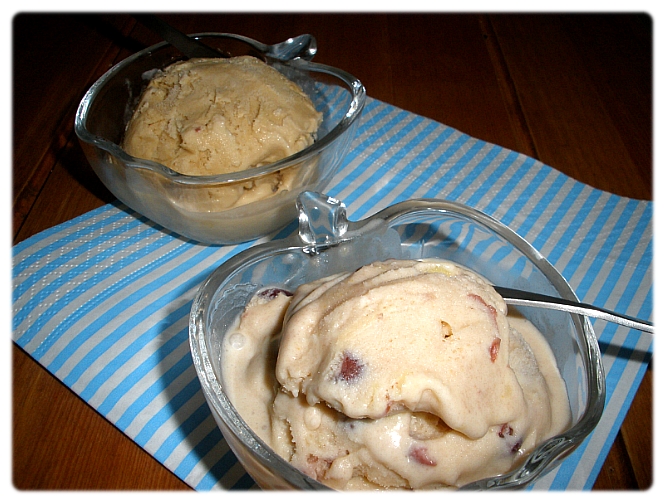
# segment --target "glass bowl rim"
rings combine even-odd
[[[202,329],[204,305],[209,295],[215,294],[227,277],[264,259],[284,253],[301,251],[312,256],[312,246],[296,234],[289,237],[252,246],[227,260],[210,273],[199,287],[194,297],[189,318],[189,342],[195,368],[208,402],[214,407],[216,413],[237,438],[259,458],[267,469],[281,467],[279,474],[291,483],[300,482],[306,487],[326,490],[330,488],[304,474],[279,455],[254,433],[231,403],[221,387],[208,359],[208,350]],[[568,313],[580,340],[585,344],[579,350],[587,355],[583,359],[588,386],[585,407],[577,422],[562,433],[542,442],[512,471],[499,476],[484,478],[462,486],[460,490],[514,489],[524,487],[535,480],[556,461],[565,457],[591,433],[598,423],[604,410],[606,390],[605,375],[597,339],[589,319],[582,315]],[[392,205],[364,219],[348,223],[348,238],[342,237],[338,243],[325,243],[324,248],[352,240],[368,226],[373,227],[378,220],[390,225],[398,225],[410,217],[448,214],[457,214],[481,224],[512,244],[538,267],[564,299],[579,301],[569,283],[553,265],[527,241],[510,228],[491,216],[466,205],[452,201],[435,199],[410,199]]]
[[[186,185],[204,185],[237,183],[273,173],[316,156],[330,145],[339,137],[359,118],[364,107],[367,95],[365,88],[359,79],[345,71],[331,66],[304,60],[299,58],[287,61],[281,61],[280,64],[302,70],[330,75],[338,79],[347,86],[351,94],[351,99],[343,117],[325,136],[304,149],[288,157],[267,165],[237,172],[202,176],[181,174],[160,163],[131,156],[115,143],[91,133],[86,126],[89,110],[100,92],[115,75],[136,60],[159,50],[172,47],[168,42],[164,41],[148,47],[129,56],[116,64],[101,76],[87,91],[78,106],[75,118],[74,128],[79,139],[108,152],[121,160],[129,168],[148,170],[163,176],[174,183]],[[189,35],[197,39],[208,37],[215,38],[230,38],[230,33],[202,32]]]

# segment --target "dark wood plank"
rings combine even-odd
[[[651,103],[651,89],[648,81],[643,80],[639,99],[629,100],[626,93],[620,91],[626,81],[621,71],[616,79],[613,71],[632,58],[627,54],[621,55],[603,72],[595,66],[596,70],[590,71],[590,62],[597,53],[606,53],[605,43],[612,35],[597,27],[597,21],[580,17],[582,26],[572,29],[576,22],[572,17],[519,15],[493,15],[492,25],[497,37],[536,148],[536,157],[545,163],[595,187],[629,197],[647,199],[651,197],[651,166],[648,156],[639,153],[650,150],[651,134],[640,134],[646,131],[651,133],[651,116],[647,114],[645,102]],[[635,124],[635,135],[623,134],[621,127],[629,127],[629,118],[618,125],[619,113],[610,113],[606,104],[617,100],[603,97],[614,96],[614,91],[628,100],[614,107],[620,107]],[[597,30],[583,40],[570,34],[578,34]],[[636,159],[642,162],[637,165],[631,152],[636,152]],[[590,40],[596,34],[599,39]],[[583,45],[583,52],[577,51]]]
[[[480,17],[480,22],[489,56],[495,71],[496,78],[509,119],[510,126],[516,143],[513,150],[537,159],[537,151],[530,133],[526,118],[523,112],[517,90],[512,78],[498,39],[491,22],[490,16],[486,15]]]
[[[653,483],[653,404],[654,395],[653,386],[653,373],[650,365],[633,401],[621,428],[620,435],[624,444],[639,489],[650,489]]]
[[[15,17],[13,24],[14,56],[13,123],[13,157],[14,161],[13,180],[13,228],[16,235],[40,193],[61,152],[71,137],[75,111],[84,92],[111,64],[118,56],[122,31],[127,25],[127,17],[111,16],[103,18],[79,15],[21,14]],[[131,46],[129,50],[137,50],[137,46]]]
[[[115,200],[115,198],[101,182],[89,166],[82,150],[75,136],[70,132],[67,143],[59,150],[57,159],[52,167],[48,177],[44,182],[41,189],[44,193],[57,195],[57,197],[40,197],[35,200],[28,215],[24,218],[16,237],[17,242],[44,230],[71,219]]]
[[[576,53],[583,63],[595,86],[596,91],[603,105],[635,165],[638,169],[642,189],[635,197],[647,199],[651,198],[650,190],[652,185],[653,105],[652,37],[654,28],[651,17],[647,14],[637,14],[599,15],[579,14],[561,16],[561,29],[575,45]]]
[[[599,491],[639,489],[634,472],[631,464],[627,462],[628,456],[624,442],[620,434],[611,447],[603,467],[598,476],[593,489]]]
[[[389,17],[390,48],[392,55],[392,73],[394,92],[393,104],[410,111],[428,117],[455,128],[474,137],[515,150],[519,143],[512,133],[511,118],[507,113],[492,61],[487,49],[479,16],[475,15],[464,15],[460,16],[423,14],[406,18],[395,16]]]

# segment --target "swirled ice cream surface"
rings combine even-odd
[[[229,398],[250,427],[280,455],[308,475],[335,489],[402,488],[419,489],[460,486],[478,479],[508,472],[542,441],[565,430],[570,422],[570,410],[565,387],[546,339],[529,321],[509,311],[504,301],[485,278],[455,263],[441,260],[393,260],[371,264],[353,272],[339,274],[300,286],[294,293],[278,288],[263,289],[254,296],[225,338],[222,357],[223,378]]]
[[[250,55],[231,58],[202,58],[178,62],[157,73],[150,81],[128,124],[122,147],[133,156],[158,162],[180,173],[190,175],[214,175],[241,171],[271,163],[289,156],[312,144],[322,117],[308,96],[293,82],[268,65]]]

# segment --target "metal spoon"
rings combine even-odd
[[[287,61],[297,59],[302,59],[310,62],[316,54],[317,50],[316,38],[309,34],[303,34],[269,46],[250,38],[241,35],[231,34],[225,34],[227,37],[246,42],[258,51],[268,57],[281,61]]]
[[[494,286],[495,290],[502,296],[507,304],[522,306],[531,306],[557,310],[579,314],[594,318],[601,319],[649,333],[654,333],[653,323],[624,315],[608,310],[587,304],[530,292],[508,288]]]
[[[227,55],[214,49],[206,44],[179,31],[158,17],[147,14],[137,14],[132,16],[145,26],[159,35],[189,58],[212,58],[228,57]],[[317,46],[315,38],[307,33],[270,46],[245,36],[225,33],[225,37],[235,39],[246,43],[268,58],[283,61],[298,59],[310,61],[315,55],[317,51]]]

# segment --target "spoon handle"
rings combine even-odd
[[[196,39],[192,38],[176,29],[158,17],[150,14],[134,14],[134,18],[149,29],[159,35],[190,59],[195,58],[217,58],[224,57],[224,55]]]
[[[584,315],[589,317],[601,319],[649,333],[654,333],[653,323],[624,315],[608,310],[587,304],[525,291],[496,286],[495,289],[504,299],[507,304],[522,306],[533,306],[569,312]]]

